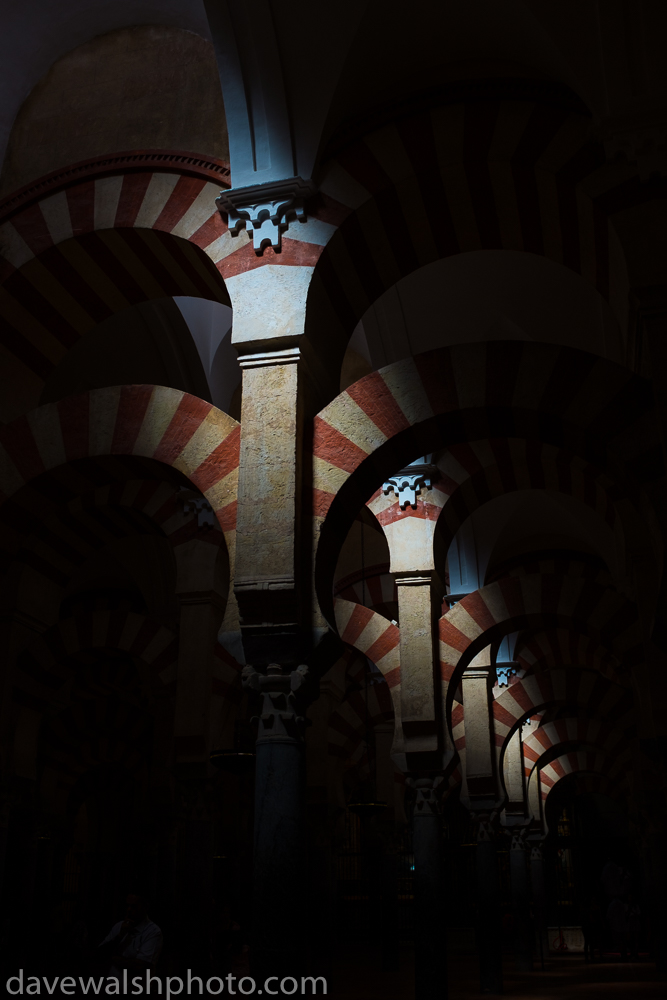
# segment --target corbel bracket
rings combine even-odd
[[[507,661],[505,662],[496,662],[495,666],[497,681],[499,687],[505,687],[509,686],[511,678],[517,676],[521,671],[521,665],[515,661]]]
[[[197,524],[199,528],[209,529],[217,527],[218,525],[213,508],[205,497],[186,487],[180,487],[177,494],[185,514],[190,514],[195,513],[197,516]]]
[[[418,497],[422,488],[431,489],[434,482],[438,475],[438,468],[432,462],[432,454],[421,457],[407,466],[398,473],[390,478],[384,483],[382,488],[385,495],[393,491],[398,498],[400,509],[404,510],[409,506],[416,510]]]
[[[221,214],[227,214],[229,232],[232,237],[237,237],[242,228],[252,232],[254,251],[260,257],[265,247],[269,246],[280,252],[282,234],[295,219],[302,223],[307,221],[305,202],[316,190],[313,180],[305,180],[300,177],[292,177],[278,181],[221,191],[216,203]]]

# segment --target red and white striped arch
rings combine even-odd
[[[456,688],[462,670],[475,654],[491,642],[513,632],[535,627],[571,627],[594,636],[629,668],[640,660],[643,650],[636,609],[624,596],[613,590],[603,588],[584,579],[527,575],[521,577],[504,579],[475,591],[454,605],[439,621],[440,664],[443,681],[451,687]]]
[[[211,504],[221,528],[226,535],[235,530],[240,424],[208,403],[179,390],[153,385],[130,385],[93,390],[35,410],[0,429],[0,503],[13,496],[33,479],[67,462],[98,456],[131,455],[154,459],[176,469],[189,479]]]
[[[628,712],[611,726],[604,718],[596,717],[583,718],[579,716],[562,717],[550,722],[540,724],[537,728],[523,732],[524,773],[528,778],[534,766],[539,766],[544,756],[563,744],[585,744],[598,747],[613,756],[622,750],[627,750],[627,739],[632,737],[636,731],[634,724],[634,712],[631,706]]]
[[[144,524],[138,515],[148,517],[154,527],[174,548],[187,543],[194,537],[214,546],[221,546],[224,537],[220,531],[198,531],[197,516],[194,512],[185,513],[174,484],[154,479],[131,479],[96,487],[90,482],[91,489],[80,493],[68,502],[60,504],[57,496],[50,502],[44,492],[36,490],[27,497],[25,486],[21,492],[22,503],[6,503],[0,510],[0,546],[5,564],[20,556],[21,563],[29,563],[52,583],[59,587],[65,584],[75,569],[95,552],[119,537],[144,529]],[[85,478],[79,467],[76,486],[81,486]]]
[[[549,707],[571,705],[593,716],[603,718],[610,724],[625,718],[633,699],[628,689],[607,679],[594,670],[582,668],[561,668],[525,677],[512,683],[505,689],[500,689],[492,704],[495,746],[499,756],[518,725]]]
[[[385,684],[371,685],[371,689],[376,692],[378,719],[394,718],[400,722],[400,633],[398,628],[385,618],[363,605],[337,598],[335,602],[336,623],[340,637],[345,644],[361,653],[373,662],[383,676]],[[362,740],[365,729],[365,707],[353,700],[343,703],[339,723],[331,730],[330,742],[331,752],[338,756],[351,750],[351,742]],[[400,725],[396,726],[396,732],[400,733]],[[353,730],[357,735],[352,739]]]
[[[622,760],[616,760],[605,752],[589,749],[568,752],[551,761],[539,770],[541,796],[543,803],[547,799],[550,793],[559,781],[582,774],[597,774],[610,780],[614,787],[617,795],[627,791],[627,777],[625,768]]]
[[[13,679],[14,699],[18,704],[35,709],[43,710],[59,700],[59,693],[72,675],[71,657],[84,651],[104,648],[121,650],[146,665],[153,685],[165,687],[175,684],[178,641],[175,634],[154,619],[121,609],[78,615],[60,622],[38,637],[19,655]]]
[[[420,454],[445,448],[452,454],[451,494],[480,462],[480,454],[495,467],[501,462],[503,492],[512,481],[517,489],[533,486],[573,491],[610,520],[610,502],[635,493],[643,477],[652,474],[647,440],[657,445],[655,422],[650,419],[651,399],[636,376],[609,361],[570,349],[528,342],[510,341],[448,347],[397,362],[358,381],[315,417],[313,445],[313,511],[319,531],[316,570],[319,600],[325,616],[331,617],[331,569],[354,516],[387,478]],[[454,517],[453,531],[481,503],[474,489],[459,502],[461,509]],[[550,448],[553,476],[546,475],[543,457]],[[497,443],[508,439],[519,444],[509,447]],[[449,501],[441,514],[447,524]],[[437,489],[448,490],[444,476]],[[578,487],[577,462],[581,467],[581,483]],[[479,456],[472,442],[481,442]],[[534,467],[532,479],[525,469]]]
[[[540,630],[536,632],[524,632],[518,639],[515,649],[514,657],[524,670],[529,673],[541,671],[568,664],[574,664],[596,670],[607,677],[616,677],[620,668],[620,660],[599,639],[572,628],[555,628]]]
[[[608,220],[624,208],[657,197],[634,177],[607,163],[600,141],[592,138],[586,110],[567,105],[555,108],[552,93],[545,102],[532,83],[526,92],[497,80],[488,94],[482,94],[477,80],[468,96],[457,82],[457,92],[443,97],[441,106],[404,108],[396,120],[346,140],[342,149],[325,163],[321,188],[349,211],[317,262],[309,299],[309,321],[314,330],[326,329],[331,336],[348,337],[366,310],[393,284],[419,268],[454,254],[484,250],[521,251],[541,255],[582,275],[606,298],[614,299],[623,264],[619,265]],[[664,184],[658,183],[659,197],[664,197]]]

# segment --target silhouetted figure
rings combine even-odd
[[[123,969],[127,969],[128,977],[142,975],[147,969],[154,970],[162,948],[163,939],[161,929],[147,916],[146,903],[143,897],[137,894],[131,894],[127,896],[125,919],[115,924],[99,947],[108,953],[111,964],[108,975],[121,981]]]

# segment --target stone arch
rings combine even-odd
[[[70,702],[68,684],[72,676],[72,669],[67,662],[69,658],[100,650],[116,650],[125,653],[141,665],[150,698],[161,702],[174,696],[178,642],[173,632],[151,618],[129,611],[117,610],[76,616],[60,622],[34,640],[18,655],[13,678],[13,700],[19,711],[14,737],[16,754],[24,771],[33,769],[31,763],[36,760],[42,720],[56,708],[66,710]],[[78,713],[79,724],[85,728],[85,714]],[[94,727],[96,720],[90,719],[90,725]]]
[[[521,635],[518,639],[514,654],[516,660],[528,674],[567,664],[574,664],[596,670],[606,677],[617,677],[620,664],[618,660],[605,645],[593,637],[575,629],[554,628]]]
[[[14,380],[25,386],[34,406],[46,379],[80,337],[114,313],[143,301],[177,295],[201,297],[231,305],[219,266],[231,249],[229,233],[214,203],[221,186],[229,186],[229,165],[187,153],[132,151],[77,164],[38,180],[0,203],[0,336]]]
[[[360,604],[337,598],[335,602],[336,623],[340,637],[345,644],[361,653],[373,662],[383,676],[385,684],[378,684],[375,694],[377,704],[376,721],[392,717],[400,721],[400,630],[385,618]],[[340,718],[340,723],[333,727],[338,734],[330,737],[331,752],[337,756],[348,755],[362,739],[365,722],[365,710],[353,699],[337,710],[336,718]],[[396,724],[395,739],[400,739],[400,726]],[[400,749],[395,741],[394,750]]]
[[[577,715],[561,716],[557,719],[546,723],[542,721],[536,729],[523,737],[524,772],[527,779],[534,767],[542,768],[545,755],[552,754],[561,746],[566,745],[585,744],[589,746],[595,746],[612,755],[625,751],[627,747],[619,746],[623,740],[636,736],[636,728],[633,724],[633,712],[629,711],[625,718],[619,720],[613,726],[598,717],[581,718]]]
[[[527,575],[516,578],[506,578],[467,595],[451,608],[439,621],[441,675],[451,692],[457,685],[461,672],[474,656],[490,643],[506,634],[529,627],[574,627],[599,639],[627,666],[632,666],[641,660],[643,649],[639,633],[636,607],[614,590],[601,587],[584,579],[535,575]]]
[[[517,728],[527,720],[549,707],[573,705],[592,716],[602,718],[609,724],[620,725],[632,710],[632,701],[627,688],[602,676],[596,671],[586,668],[567,669],[561,668],[538,674],[530,675],[512,683],[494,699],[492,707],[495,746],[499,758]]]
[[[556,758],[539,770],[541,795],[542,801],[545,802],[556,784],[561,780],[572,777],[581,773],[596,774],[613,781],[617,795],[628,791],[628,783],[626,770],[621,759],[614,760],[608,753],[591,748],[587,750],[571,751]]]
[[[44,709],[66,682],[70,672],[66,664],[67,658],[85,650],[107,648],[120,650],[145,664],[152,687],[170,686],[174,683],[178,644],[176,635],[160,623],[150,618],[131,611],[115,610],[76,616],[63,620],[38,637],[18,655],[14,681],[15,696],[21,703]]]
[[[39,586],[50,602],[56,601],[62,588],[71,539],[60,529],[54,537],[53,552],[43,546],[49,541],[36,537],[35,550],[16,562],[15,542],[22,534],[33,532],[35,504],[42,518],[44,505],[39,499],[40,482],[49,499],[70,501],[72,518],[86,521],[85,504],[91,501],[76,496],[76,488],[64,491],[57,474],[58,467],[72,462],[79,473],[75,482],[102,501],[105,494],[94,489],[101,479],[118,480],[125,459],[128,480],[135,477],[143,459],[156,464],[145,469],[150,477],[161,467],[174,485],[191,481],[194,507],[203,493],[222,532],[197,533],[198,513],[184,536],[174,529],[183,528],[183,513],[174,519],[175,505],[161,509],[178,566],[182,561],[179,554],[193,542],[212,543],[217,551],[204,559],[212,573],[224,548],[223,576],[232,578],[234,563],[239,434],[239,424],[208,403],[177,390],[156,386],[128,386],[96,390],[41,407],[0,430],[0,519],[4,524],[5,586],[14,587],[14,599],[20,599],[25,587]],[[149,527],[160,533],[162,529],[151,521],[161,494],[155,492],[155,484],[143,484],[130,505],[123,493],[128,484],[110,486],[106,498],[121,504],[121,518],[131,519],[124,531],[132,529],[137,516],[149,517]],[[225,593],[228,617],[237,620],[236,602]],[[18,589],[16,573],[30,576]],[[77,541],[75,551],[83,546]],[[140,516],[135,510],[144,507]]]
[[[347,339],[367,308],[401,278],[427,264],[452,255],[479,250],[504,250],[532,252],[563,265],[585,278],[607,299],[613,298],[615,284],[625,277],[625,264],[608,226],[609,217],[631,203],[648,201],[656,195],[643,190],[638,177],[613,176],[601,191],[589,182],[606,162],[602,142],[591,137],[589,112],[575,96],[551,82],[496,80],[445,85],[439,96],[441,106],[404,107],[396,120],[347,142],[324,167],[323,191],[348,210],[317,262],[309,297],[309,323],[320,330],[327,323],[332,337]]]
[[[346,679],[348,690],[344,699],[330,717],[328,727],[328,751],[330,755],[359,765],[363,762],[365,736],[367,728],[373,728],[382,722],[394,719],[392,699],[387,683],[380,678],[376,678],[373,683],[367,683],[368,667],[363,657],[355,657],[348,666],[346,673]]]
[[[238,465],[239,423],[207,402],[178,390],[160,386],[138,385],[99,389],[43,406],[7,425],[0,433],[0,503],[5,502],[36,477],[67,462],[100,456],[131,455],[154,459],[176,469],[189,479],[208,500],[224,534],[234,530],[236,513],[236,482]]]
[[[594,789],[614,797],[627,798],[630,792],[626,767],[623,761],[615,760],[602,751],[592,748],[563,754],[542,769],[534,768],[528,781],[526,795],[529,813],[533,823],[541,828],[541,835],[545,836],[549,832],[546,809],[548,798],[554,787],[564,781],[582,783],[590,790]]]
[[[316,556],[316,586],[323,615],[332,621],[329,568],[355,514],[385,479],[416,456],[441,447],[488,438],[517,438],[565,449],[599,468],[624,493],[645,507],[640,491],[641,484],[663,474],[656,428],[649,417],[652,407],[649,389],[641,379],[621,367],[593,355],[554,346],[514,341],[448,347],[395,363],[360,380],[337,397],[315,418],[313,441],[313,512],[317,522],[322,521]]]

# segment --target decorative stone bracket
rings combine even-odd
[[[511,835],[511,851],[525,851],[527,847],[527,837],[530,823],[512,826],[508,831]]]
[[[417,497],[422,488],[431,489],[438,472],[437,466],[432,464],[432,453],[419,458],[401,470],[396,475],[389,478],[383,485],[383,494],[388,494],[392,491],[396,494],[400,507],[403,511],[409,506],[416,510],[417,502]]]
[[[474,819],[477,825],[476,839],[478,843],[485,842],[493,842],[496,837],[496,828],[498,816],[498,811],[490,813],[483,813],[475,814]]]
[[[212,507],[205,497],[186,487],[181,487],[178,492],[178,497],[186,514],[193,513],[197,513],[197,523],[199,528],[209,529],[217,527],[217,521]]]
[[[634,115],[632,118],[621,117],[608,121],[601,126],[598,132],[604,143],[607,158],[612,161],[620,154],[624,156],[628,162],[636,164],[641,182],[647,181],[652,175],[667,176],[667,123],[662,115],[655,118],[647,117],[639,123]]]
[[[414,817],[439,814],[442,804],[442,794],[445,789],[444,777],[440,775],[433,777],[408,777],[405,782],[416,791],[416,797],[414,808]]]
[[[517,675],[521,669],[520,664],[514,661],[509,661],[505,662],[496,662],[495,666],[498,685],[500,687],[507,687],[509,684],[510,678]]]
[[[249,665],[244,666],[242,673],[242,684],[244,688],[260,694],[262,698],[262,710],[258,718],[259,724],[258,740],[289,740],[300,741],[306,728],[305,707],[310,699],[306,696],[310,678],[307,665],[301,665],[289,673],[284,673],[282,667],[276,664],[271,664],[267,667],[266,674],[262,674]]]
[[[284,180],[234,189],[221,191],[216,203],[221,214],[227,214],[230,235],[236,238],[242,228],[253,232],[253,244],[256,255],[261,256],[265,247],[270,246],[277,251],[281,250],[282,232],[286,230],[293,218],[303,223],[307,221],[305,202],[315,191],[314,182],[298,177],[293,177]]]

